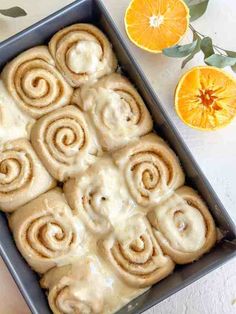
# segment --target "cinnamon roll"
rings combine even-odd
[[[95,137],[91,132],[82,112],[74,106],[66,106],[55,111],[39,119],[34,125],[31,132],[31,141],[39,157],[52,176],[61,181],[65,180],[76,175],[84,170],[98,158],[97,155],[99,151],[99,148],[95,141]]]
[[[6,86],[9,92],[21,109],[34,118],[38,118],[56,109],[69,104],[72,96],[73,90],[65,80],[58,70],[56,69],[54,61],[49,52],[47,46],[39,46],[30,49],[22,53],[6,65],[1,75],[4,83]]]
[[[125,177],[130,191],[136,202],[142,206],[149,208],[154,205],[159,203],[171,194],[176,189],[184,184],[185,177],[176,155],[162,139],[153,133],[151,133],[131,143],[124,148],[114,153],[113,158]]]
[[[145,292],[146,289],[136,289],[129,286],[120,280],[105,261],[99,257],[91,254],[81,259],[75,261],[69,265],[61,267],[56,267],[48,271],[42,278],[40,282],[42,287],[49,290],[48,296],[49,304],[53,313],[55,314],[102,313],[107,313],[108,314],[115,313],[130,300]]]
[[[58,68],[71,86],[76,87],[80,86],[81,84],[90,82],[114,71],[117,66],[117,62],[111,47],[110,43],[104,34],[95,26],[88,24],[74,24],[59,31],[53,36],[49,43],[49,49],[55,61]]]
[[[101,143],[104,148],[109,151],[116,149],[128,143],[131,139],[145,134],[151,131],[153,125],[151,117],[142,99],[132,84],[123,76],[117,73],[114,73],[101,79],[96,83],[87,87],[87,85],[75,91],[73,98],[73,102],[77,104],[82,110],[87,111],[100,137]]]
[[[132,205],[121,177],[111,158],[107,157],[103,157],[98,163],[92,166],[82,175],[67,181],[64,186],[64,192],[68,202],[72,209],[74,214],[80,217],[89,229],[91,231],[98,236],[106,234],[114,229],[116,230],[120,223],[123,224],[126,218],[136,210]]]
[[[23,205],[39,195],[45,192],[56,185],[56,181],[52,178],[41,163],[34,151],[29,141],[25,139],[19,139],[7,142],[0,146],[0,209],[7,212],[10,212]]]
[[[17,247],[30,266],[36,271],[40,273],[44,273],[49,269],[57,265],[69,264],[76,255],[76,251],[81,243],[82,241],[74,218],[69,207],[66,202],[59,188],[56,188],[40,196],[19,209],[10,216],[9,221]]]
[[[149,213],[149,220],[155,231],[154,232],[155,236],[163,250],[167,254],[178,264],[183,264],[191,262],[197,259],[202,255],[210,250],[216,241],[216,229],[214,221],[204,202],[198,194],[192,189],[186,186],[179,189],[164,203],[157,207],[153,211]]]
[[[49,304],[51,309],[54,314],[70,314],[83,313],[96,314],[103,313],[103,299],[98,290],[93,286],[92,286],[84,292],[83,289],[82,283],[87,286],[87,282],[83,278],[79,282],[79,280],[70,276],[70,271],[72,267],[71,265],[58,268],[55,268],[50,271],[42,278],[41,283],[42,287],[46,288],[50,287],[48,297]],[[79,268],[78,272],[82,270]]]
[[[126,283],[136,288],[144,288],[152,285],[170,274],[174,268],[174,264],[170,258],[164,255],[160,247],[153,234],[150,224],[144,218],[145,227],[139,234],[128,243],[121,243],[112,236],[102,242],[102,252],[118,274]]]

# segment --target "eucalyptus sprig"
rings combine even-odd
[[[231,66],[232,70],[236,73],[236,52],[224,49],[214,44],[212,40],[209,36],[204,35],[198,31],[190,24],[190,28],[193,34],[193,39],[191,43],[184,45],[177,45],[173,47],[169,48],[163,50],[163,54],[170,57],[180,58],[187,57],[183,60],[181,68],[183,68],[198,52],[202,51],[204,55],[204,61],[207,65],[214,66],[221,68],[228,66]],[[196,3],[196,1],[192,0],[184,0],[188,6],[190,11],[190,22],[194,21],[203,15],[206,11],[208,6],[209,0],[202,0]]]
[[[5,16],[12,17],[14,18],[23,16],[27,15],[26,11],[23,9],[17,6],[14,7],[13,7],[6,9],[0,9],[0,14],[1,14]]]

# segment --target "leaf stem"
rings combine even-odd
[[[197,33],[198,35],[202,37],[207,37],[198,31],[190,24],[189,27],[191,29],[193,33]]]
[[[214,44],[213,45],[213,46],[217,52],[221,55],[226,55],[226,50]],[[201,37],[203,38],[207,37],[207,36],[203,34],[198,31],[190,24],[189,27],[193,33],[195,33]]]

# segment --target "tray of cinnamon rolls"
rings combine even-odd
[[[0,45],[0,56],[2,68],[0,79],[0,173],[0,251],[33,313],[76,314],[86,314],[139,313],[213,269],[235,255],[235,228],[223,207],[194,161],[191,155],[170,121],[122,39],[107,12],[100,1],[77,1],[71,5]]]

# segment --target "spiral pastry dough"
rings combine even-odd
[[[80,85],[99,78],[114,71],[117,66],[117,62],[112,50],[111,45],[107,38],[99,29],[92,25],[88,24],[75,24],[61,30],[54,35],[49,43],[49,49],[56,62],[58,68],[72,87],[78,87]]]
[[[97,265],[88,258],[81,260],[70,265],[52,269],[43,276],[40,282],[43,288],[49,289],[48,299],[51,309],[54,314],[66,314],[89,313],[94,314],[105,313],[104,308],[104,280],[98,272]],[[94,285],[96,282],[96,288]]]
[[[158,136],[152,133],[143,137],[140,139],[128,145],[124,148],[114,153],[113,157],[118,167],[122,170],[127,182],[130,191],[135,200],[142,206],[149,208],[149,207],[159,203],[171,194],[174,190],[183,185],[185,178],[177,157],[165,142]]]
[[[153,125],[151,117],[141,97],[131,83],[124,77],[117,73],[114,73],[101,79],[96,83],[88,87],[86,86],[76,90],[73,97],[73,102],[79,106],[83,110],[88,112],[97,130],[102,146],[109,151],[116,149],[128,143],[131,139],[145,134],[151,131]]]
[[[154,233],[164,252],[170,256],[176,263],[181,264],[189,263],[197,259],[202,255],[210,250],[216,241],[216,229],[214,221],[205,204],[199,195],[191,188],[184,186],[177,190],[174,195],[170,197],[167,201],[153,211],[149,213],[149,220],[154,229]]]
[[[19,140],[10,141],[0,146],[0,207],[2,211],[10,212],[23,205],[34,198],[50,189],[56,185],[56,181],[51,177],[42,164],[33,150],[29,141],[25,139],[17,139]]]
[[[66,106],[55,111],[39,119],[34,125],[31,132],[31,141],[39,157],[52,176],[61,181],[74,176],[84,170],[97,159],[96,153],[99,149],[94,142],[94,138],[91,133],[83,114],[79,109],[73,106]]]
[[[46,46],[39,46],[30,49],[22,53],[5,66],[1,75],[4,83],[6,86],[9,92],[21,109],[34,118],[38,118],[56,109],[69,104],[73,93],[73,90],[55,67],[55,63]]]
[[[150,224],[145,219],[146,228],[141,235],[131,241],[129,245],[125,245],[114,239],[112,236],[104,241],[102,245],[103,253],[114,269],[126,283],[136,288],[144,288],[154,284],[170,274],[174,268],[174,264],[170,258],[164,255],[160,247],[153,234]]]
[[[49,269],[59,264],[65,264],[71,262],[71,258],[76,255],[76,250],[80,244],[81,239],[79,237],[76,227],[76,223],[70,209],[65,200],[59,188],[56,188],[40,196],[17,210],[9,219],[10,226],[13,232],[14,239],[19,250],[30,266],[36,271],[40,273],[44,273]]]

